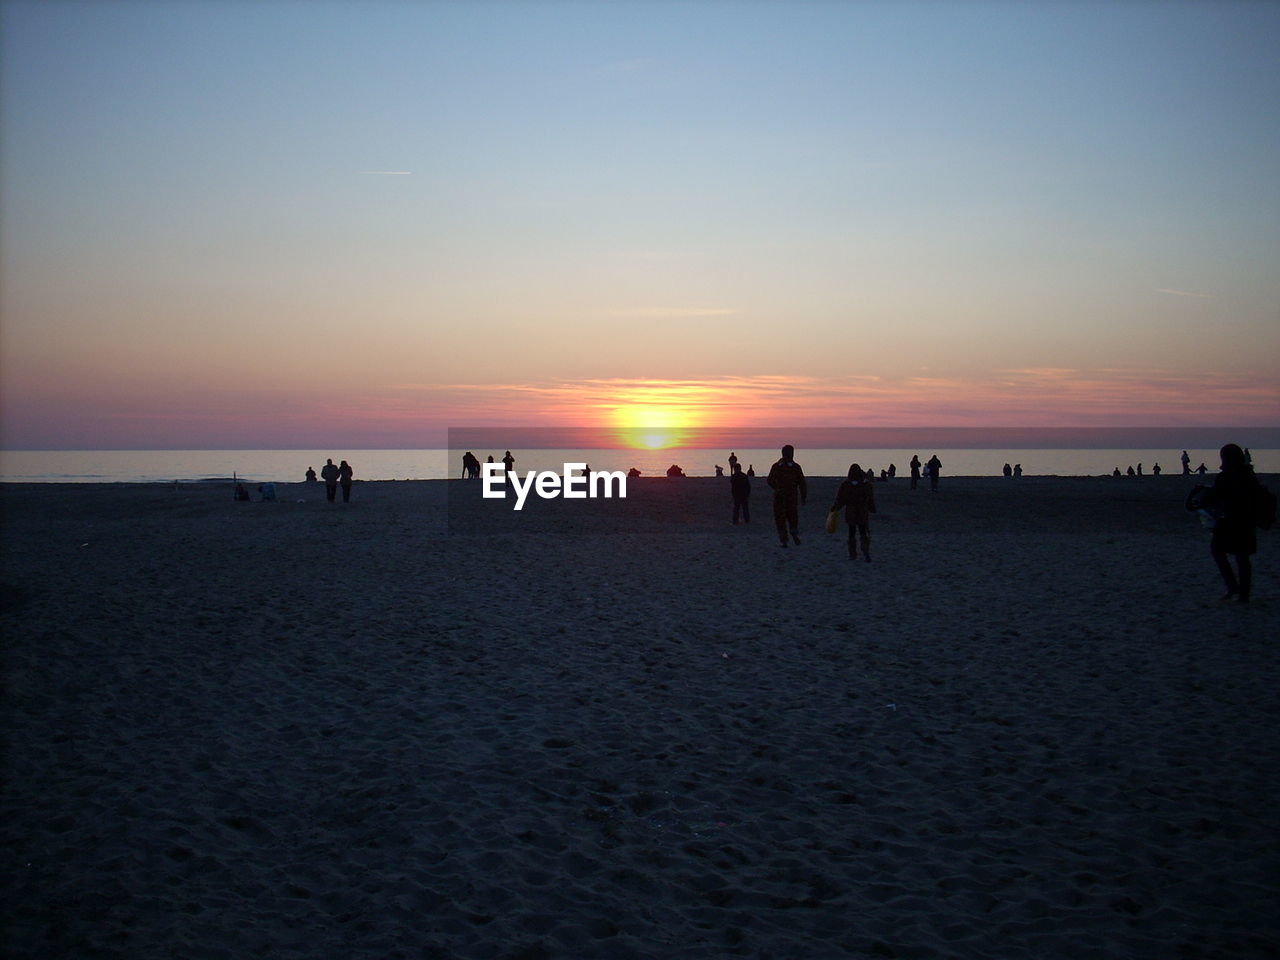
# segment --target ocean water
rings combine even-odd
[[[461,476],[461,449],[323,451],[307,450],[69,451],[0,451],[0,482],[122,483],[223,481],[235,477],[252,482],[301,482],[309,466],[319,471],[329,457],[349,460],[359,480],[436,479]],[[1141,464],[1146,475],[1157,462],[1167,476],[1180,473],[1180,449],[797,449],[796,459],[810,476],[845,476],[851,462],[879,471],[895,464],[899,476],[907,476],[910,457],[917,453],[924,462],[935,452],[943,463],[942,476],[1000,476],[1004,463],[1021,464],[1025,475],[1098,476]],[[681,466],[688,476],[713,476],[717,463],[727,471],[728,450],[682,449],[646,450],[513,449],[517,470],[562,470],[565,462],[588,463],[592,470],[638,468],[644,476],[661,476],[672,463]],[[737,449],[743,469],[753,465],[757,474],[764,474],[778,455],[776,448]],[[1262,473],[1280,472],[1280,449],[1256,449],[1252,451],[1255,470]],[[1203,462],[1212,474],[1218,467],[1217,448],[1188,450],[1194,468]],[[504,450],[473,450],[483,462],[490,455],[500,461]]]

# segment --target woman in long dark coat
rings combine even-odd
[[[1220,449],[1221,469],[1204,501],[1215,520],[1210,551],[1227,587],[1223,600],[1249,601],[1251,584],[1251,557],[1257,550],[1255,515],[1259,483],[1241,448],[1235,444],[1227,444]],[[1229,556],[1235,556],[1238,574],[1232,568]]]

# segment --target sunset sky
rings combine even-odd
[[[745,423],[892,426],[1280,425],[1280,3],[820,3],[282,2],[76,3],[53,0],[0,6],[0,445],[22,448],[421,447],[442,445],[447,426],[481,424],[648,426]]]

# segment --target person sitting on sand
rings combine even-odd
[[[1255,523],[1255,507],[1259,494],[1259,483],[1241,448],[1235,444],[1227,444],[1220,449],[1221,469],[1212,486],[1200,503],[1215,518],[1210,551],[1226,586],[1223,601],[1249,602],[1251,589],[1251,556],[1258,550]],[[1235,556],[1238,574],[1232,569],[1228,555]]]
[[[250,501],[250,495],[246,486],[241,482],[237,482],[234,488],[233,497],[235,501],[246,502]]]
[[[324,480],[326,489],[326,497],[329,502],[334,502],[336,498],[337,484],[339,477],[339,468],[333,462],[330,457],[321,471],[321,478]]]
[[[1153,465],[1152,472],[1152,476],[1158,476],[1161,474],[1161,470],[1160,466],[1158,462]]]
[[[308,466],[305,476],[306,482],[311,483],[317,482],[317,475],[313,467]]]
[[[1118,478],[1122,476],[1121,472],[1118,466],[1113,469],[1112,476]]]
[[[353,475],[353,470],[346,460],[342,460],[338,470],[339,481],[342,488],[343,502],[349,502]]]
[[[1202,476],[1206,474],[1207,468],[1203,461],[1198,467],[1196,471],[1197,474]]]
[[[733,472],[730,478],[730,485],[733,504],[732,521],[733,525],[738,525],[740,514],[742,523],[749,524],[749,513],[750,479],[741,469],[740,464],[735,460],[732,467]]]
[[[716,463],[715,468],[715,475],[718,479],[724,477],[723,467]]]
[[[1136,476],[1134,468],[1131,464],[1127,469],[1127,476],[1132,477]]]
[[[271,482],[267,482],[258,486],[258,491],[263,502],[273,502],[277,500],[275,484]]]
[[[667,469],[666,473],[667,477],[671,478],[684,477],[686,476],[682,469],[677,464],[673,464]]]
[[[875,512],[874,483],[869,481],[862,472],[858,464],[850,465],[847,478],[838,488],[836,498],[829,512],[834,512],[844,508],[846,523],[848,527],[848,546],[849,560],[857,559],[859,542],[866,562],[870,562],[869,547],[869,515]]]
[[[1023,474],[1022,465],[1019,463],[1014,466],[1013,471],[1013,476],[1016,480],[1016,478],[1021,478]]]
[[[789,527],[791,537],[798,546],[801,542],[798,533],[798,505],[804,505],[807,500],[807,484],[802,468],[794,460],[794,447],[789,444],[781,448],[781,458],[772,465],[766,481],[774,491],[773,512],[781,547],[788,547],[787,536]]]
[[[749,466],[746,472],[748,477],[753,478],[757,475],[754,470],[753,464],[749,464]]]
[[[1006,462],[1003,467],[1003,475],[1007,478],[1012,477],[1012,468],[1010,464]]]
[[[629,469],[627,474],[628,478],[637,478],[641,476],[641,471],[634,467]]]

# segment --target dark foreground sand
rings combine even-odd
[[[844,559],[843,537],[819,532],[836,480],[815,480],[801,548],[777,549],[762,483],[751,528],[730,527],[725,481],[641,481],[626,502],[534,503],[520,516],[495,503],[455,500],[450,529],[445,482],[361,483],[347,506],[299,485],[282,487],[280,503],[233,503],[224,486],[3,486],[3,925],[7,955],[28,958],[843,958],[1263,958],[1280,954],[1280,541],[1263,533],[1252,606],[1222,605],[1205,533],[1182,508],[1186,481],[945,479],[938,495],[882,484],[871,565]]]

